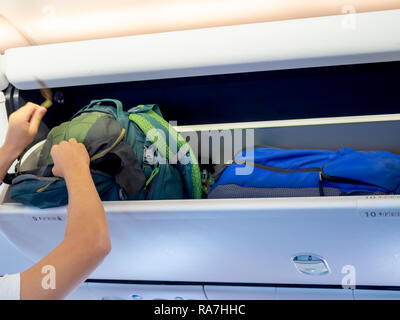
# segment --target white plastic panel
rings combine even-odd
[[[89,289],[88,283],[85,282],[81,284],[64,299],[66,300],[95,300]]]
[[[358,289],[354,290],[336,289],[314,288],[291,288],[235,286],[204,286],[204,291],[201,290],[202,286],[137,285],[89,283],[83,283],[67,297],[67,300],[89,300],[112,299],[140,300],[163,299],[177,300],[184,299],[233,300],[337,300],[400,300],[400,291],[390,290],[370,290]]]
[[[278,300],[353,300],[353,291],[350,289],[336,289],[314,288],[294,288],[278,287],[276,296]]]
[[[354,290],[336,289],[314,288],[291,288],[235,286],[204,286],[204,291],[201,290],[202,286],[137,285],[89,283],[83,283],[67,297],[67,300],[89,300],[112,299],[138,299],[149,300],[157,298],[162,299],[178,300],[183,299],[234,300],[338,300],[400,300],[400,291],[390,290],[372,290],[358,289]]]
[[[23,31],[28,38],[32,38],[36,44],[83,40],[138,34],[146,34],[160,32],[249,23],[334,15],[342,13],[375,11],[400,8],[398,0],[330,0],[322,3],[318,0],[298,0],[294,1],[280,0],[273,1],[257,0],[236,1],[228,0],[176,0],[172,1],[148,0],[116,0],[112,1],[84,0],[53,1],[43,0],[14,0],[9,2],[3,1],[1,7],[2,15]],[[0,52],[7,48],[28,45],[27,40],[5,21],[0,20],[1,39],[0,46]]]
[[[211,286],[205,285],[204,289],[207,296],[208,300],[276,300],[276,287],[261,287],[239,286]]]
[[[195,286],[191,285],[150,285],[128,284],[106,283],[84,283],[68,296],[66,300],[160,300],[206,300],[204,293],[202,285]]]
[[[8,126],[8,119],[7,112],[5,104],[5,97],[3,92],[1,90],[0,93],[0,146],[3,144],[5,139]]]
[[[7,132],[8,126],[8,119],[6,107],[5,102],[5,98],[4,94],[1,90],[0,93],[0,146],[2,146],[5,140]],[[0,205],[2,202],[6,192],[7,186],[3,184],[3,185],[0,186]],[[9,170],[11,173],[14,169],[17,161],[15,161],[12,165]]]
[[[223,153],[225,139],[220,139],[225,135],[232,138],[233,144],[233,155],[241,151],[246,145],[240,141],[240,137],[236,138],[232,128],[236,128],[237,132],[243,134],[244,130],[254,129],[254,145],[293,149],[324,149],[335,150],[346,147],[358,150],[382,150],[400,154],[400,145],[397,136],[400,131],[400,114],[390,114],[386,115],[375,115],[352,117],[339,117],[272,121],[250,122],[217,124],[203,125],[180,126],[176,127],[185,139],[195,132],[198,136],[198,142],[211,136],[215,138],[216,143],[212,142],[210,155]],[[204,155],[209,147],[209,143],[199,145]],[[197,145],[192,144],[192,148],[197,151]],[[231,148],[228,140],[228,148]],[[239,138],[238,143],[234,140]]]
[[[4,66],[4,59],[3,55],[0,54],[0,90],[2,90],[6,89],[9,83],[5,75]],[[0,102],[1,104],[1,100]]]
[[[28,259],[7,240],[0,230],[0,275],[15,273],[23,271],[31,266],[32,262]],[[4,140],[6,135],[8,124],[6,109],[5,104],[5,98],[3,92],[0,91],[0,146],[3,145]],[[2,198],[4,186],[3,184],[0,188],[0,203],[2,202]],[[0,71],[1,69],[1,54],[0,56]],[[0,76],[0,88],[1,86],[1,74]]]
[[[371,290],[355,289],[354,292],[354,296],[355,300],[400,300],[400,290],[394,291],[396,290]]]
[[[382,11],[355,14],[349,24],[349,17],[343,15],[220,27],[86,41],[55,44],[10,49],[5,52],[5,73],[9,81],[19,89],[32,89],[41,87],[36,79],[41,79],[50,87],[58,87],[117,82],[206,75],[323,66],[338,65],[399,60],[400,46],[400,10]]]
[[[17,249],[5,238],[1,232],[0,233],[0,276],[6,274],[12,274],[22,272],[24,271],[33,265],[33,262],[28,259]]]
[[[400,216],[365,217],[365,211],[400,212],[400,196],[386,196],[382,197],[364,197],[252,199],[159,201],[105,202],[112,240],[113,251],[91,276],[92,279],[110,279],[211,282],[329,284],[341,285],[346,273],[342,273],[343,267],[352,265],[356,271],[356,285],[377,285],[400,286],[400,247]],[[31,259],[37,261],[57,245],[63,238],[65,226],[66,207],[43,210],[13,204],[3,204],[0,208],[0,226],[9,239]],[[291,260],[294,255],[305,252],[316,254],[325,259],[329,265],[331,273],[321,276],[312,276],[300,273]]]
[[[5,97],[2,91],[0,91],[0,146],[2,146],[6,137],[7,130],[8,126],[8,121],[7,112],[5,104]],[[4,185],[0,186],[0,204],[2,201],[2,197]],[[1,55],[0,57],[0,78],[1,76]]]

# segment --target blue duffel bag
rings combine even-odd
[[[400,194],[400,156],[387,151],[357,151],[348,148],[344,148],[337,151],[319,150],[288,150],[272,148],[256,148],[238,153],[231,164],[226,165],[209,192],[209,198],[244,198],[277,197],[335,196],[383,194]]]

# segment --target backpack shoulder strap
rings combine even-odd
[[[171,151],[166,141],[165,133],[161,129],[157,128],[142,114],[130,114],[129,119],[135,123],[143,132],[146,136],[149,141],[156,146],[158,150],[164,158],[165,157],[169,161],[172,157]],[[151,130],[156,130],[158,134],[156,134]]]
[[[178,168],[184,176],[185,182],[188,187],[190,196],[196,199],[202,198],[201,179],[200,170],[198,162],[190,146],[176,130],[158,113],[153,110],[153,108],[142,108],[147,110],[143,112],[130,113],[129,119],[136,123],[139,127],[146,135],[149,140],[158,148],[160,153],[167,159],[170,160],[177,156],[178,151],[182,148],[188,152],[192,162],[186,165],[178,166]],[[150,133],[153,128],[162,134],[157,135],[157,139]],[[176,145],[171,147],[167,142],[166,138],[167,136],[169,142]]]
[[[197,158],[194,154],[192,149],[189,144],[170,124],[163,118],[158,114],[152,110],[147,113],[151,117],[167,130],[171,136],[173,136],[177,142],[178,150],[181,150],[183,147],[189,154],[191,159],[190,170],[190,177],[192,182],[193,188],[193,197],[196,199],[200,199],[202,195],[201,180],[201,176],[200,169]]]

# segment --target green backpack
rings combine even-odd
[[[47,138],[22,164],[24,170],[13,175],[9,175],[3,180],[10,185],[10,197],[18,202],[42,208],[48,208],[68,204],[66,185],[64,180],[53,176],[51,172],[52,160],[49,154],[52,145],[58,143],[62,140],[72,137],[85,144],[91,158],[91,170],[93,179],[102,201],[136,200],[200,199],[202,195],[201,177],[198,162],[189,145],[163,118],[157,105],[140,105],[125,112],[120,101],[111,99],[94,100],[74,115],[70,121],[52,129]]]
[[[112,99],[92,100],[89,105],[80,110],[74,117],[87,112],[103,112],[113,116],[125,130],[124,142],[132,148],[146,177],[145,186],[138,193],[125,195],[130,200],[139,200],[143,199],[154,200],[179,199],[202,199],[202,190],[200,170],[197,159],[188,143],[183,138],[163,117],[158,106],[154,104],[139,105],[127,111],[123,110],[122,103],[118,100]]]

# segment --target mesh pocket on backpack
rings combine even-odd
[[[211,199],[234,198],[264,198],[287,197],[315,197],[320,196],[319,188],[264,188],[244,187],[234,184],[230,184],[226,185],[220,185],[214,188],[207,198]],[[341,194],[340,189],[332,188],[324,188],[324,196],[340,196]]]

